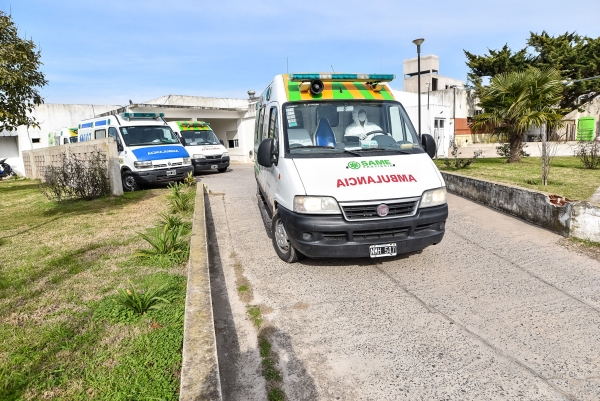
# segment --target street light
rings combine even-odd
[[[420,73],[420,47],[424,40],[423,38],[419,38],[412,41],[417,47],[418,61],[418,132],[420,138],[421,136],[421,96]]]

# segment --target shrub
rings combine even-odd
[[[196,184],[196,180],[193,174],[193,171],[190,171],[184,180],[184,184],[188,186],[189,187],[193,186]]]
[[[182,238],[184,233],[185,227],[182,225],[176,228],[170,229],[168,225],[164,225],[150,230],[148,234],[139,233],[139,235],[151,245],[151,249],[143,249],[136,252],[136,256],[141,257],[150,257],[160,255],[165,255],[180,263],[187,259],[189,252],[188,242]]]
[[[593,141],[579,141],[575,147],[575,154],[581,161],[586,169],[598,169],[600,166],[600,141],[595,140]]]
[[[149,310],[161,309],[163,305],[171,302],[161,296],[166,292],[167,284],[165,284],[157,288],[144,291],[139,293],[128,279],[129,284],[129,288],[125,290],[121,289],[118,289],[118,293],[117,302],[127,308],[139,314],[143,314]]]
[[[453,160],[447,158],[444,160],[444,164],[447,168],[452,169],[460,169],[465,168],[475,162],[476,158],[482,156],[482,151],[478,150],[474,151],[474,154],[472,158],[466,159],[457,157],[462,153],[459,150],[458,144],[452,139],[450,143],[451,149],[451,153]]]
[[[194,206],[193,202],[195,193],[184,188],[186,187],[182,184],[177,183],[168,186],[171,190],[171,194],[169,194],[167,198],[168,198],[171,209],[174,212],[187,212],[192,210]]]
[[[96,148],[85,158],[70,152],[62,152],[57,165],[47,166],[42,171],[43,180],[39,188],[41,193],[51,200],[55,200],[59,202],[67,200],[80,199],[89,200],[105,196],[110,194],[110,186],[108,176],[108,172],[106,154]]]
[[[508,143],[504,143],[499,146],[496,147],[497,154],[501,157],[510,157],[510,144]],[[527,146],[525,142],[521,143],[521,147],[519,153],[520,157],[528,157],[531,155],[524,150]]]

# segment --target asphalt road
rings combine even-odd
[[[283,387],[290,400],[600,400],[600,262],[560,246],[561,237],[456,196],[449,195],[450,213],[443,242],[418,253],[392,259],[306,260],[290,265],[277,258],[262,222],[255,197],[256,189],[252,165],[233,165],[227,173],[201,176],[211,192],[207,206],[213,298],[222,386],[225,400],[266,400],[265,383],[261,375],[256,332],[236,291],[234,265],[238,260],[253,288],[253,304],[265,305],[273,310],[265,316],[275,330],[275,347],[283,377]]]

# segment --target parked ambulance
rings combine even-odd
[[[270,225],[274,250],[283,261],[293,263],[302,255],[310,257],[391,257],[398,254],[421,250],[442,240],[448,215],[445,182],[431,159],[435,152],[435,140],[428,134],[418,136],[402,105],[396,101],[388,84],[396,76],[380,74],[286,74],[276,76],[258,100],[255,130],[255,174],[263,219]]]
[[[117,144],[123,187],[125,191],[133,191],[148,183],[170,181],[183,181],[189,172],[193,170],[189,155],[177,136],[165,121],[162,113],[120,113],[81,121],[78,128],[78,141],[82,142],[109,137],[114,138]]]
[[[178,134],[187,148],[189,154],[191,155],[192,163],[196,172],[206,170],[216,170],[221,173],[226,171],[229,166],[230,160],[228,151],[218,139],[210,127],[209,123],[201,121],[174,121],[167,124]]]
[[[77,142],[78,136],[77,132],[79,128],[75,127],[76,128],[63,127],[62,129],[55,131],[50,132],[48,135],[48,142],[49,146],[55,146],[67,144]]]

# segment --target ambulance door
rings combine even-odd
[[[255,134],[255,155],[259,146],[262,140],[267,137],[263,134],[266,130],[265,126],[269,126],[265,122],[265,108],[264,106],[259,109],[258,114],[256,127]],[[266,173],[265,168],[258,163],[258,158],[255,156],[255,169],[257,173],[256,178],[258,184],[262,191],[266,195],[267,189],[265,183],[266,182],[265,177]]]
[[[120,157],[120,161],[121,159],[121,155],[123,151],[123,148],[121,139],[118,133],[118,132],[117,128],[113,127],[109,127],[108,130],[108,136],[113,138],[117,144],[118,153]]]
[[[272,139],[274,144],[274,149],[276,150],[279,161],[280,157],[279,125],[278,104],[274,102],[268,105],[265,111],[265,120],[264,127],[267,128],[266,137]],[[274,201],[277,193],[279,180],[280,170],[278,164],[273,164],[271,167],[266,169],[266,183],[269,194],[269,201],[271,205],[274,205]]]

